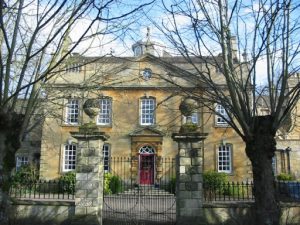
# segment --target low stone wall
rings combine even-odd
[[[254,219],[254,212],[253,207],[254,203],[248,203],[235,202],[231,203],[205,203],[203,206],[203,213],[205,220],[203,224],[210,225],[251,225],[255,224]],[[300,203],[281,203],[281,208],[282,206],[283,211],[281,219],[281,225],[300,225]]]
[[[12,204],[10,208],[10,219],[11,225],[70,225],[75,214],[75,206],[74,202],[58,201],[28,201],[23,200],[21,201],[17,201]],[[253,203],[248,203],[235,202],[231,203],[203,203],[203,213],[204,219],[198,224],[212,225],[253,225],[254,223]],[[283,214],[281,220],[281,225],[300,225],[300,202],[298,203],[282,203]]]
[[[70,225],[75,213],[75,205],[74,201],[66,202],[68,201],[46,200],[37,201],[25,200],[19,200],[12,203],[9,209],[9,220],[11,225]]]

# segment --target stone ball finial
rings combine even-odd
[[[181,103],[179,107],[179,109],[182,115],[187,116],[185,117],[191,116],[194,111],[197,107],[197,105],[196,101],[190,98],[185,98],[187,99],[184,99]]]
[[[92,119],[97,115],[98,115],[100,108],[99,99],[88,99],[88,101],[87,99],[83,105],[83,109],[86,114]]]

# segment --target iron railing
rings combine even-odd
[[[203,186],[204,194],[204,200],[207,202],[214,202],[243,201],[254,201],[254,197],[253,188],[254,187],[253,182],[241,182],[211,183],[209,184],[204,182]],[[291,202],[300,201],[300,182],[286,181],[276,181],[276,192],[278,197],[280,201],[287,202]]]
[[[9,193],[11,197],[19,199],[63,199],[74,200],[75,184],[73,183],[62,181],[46,181],[38,180],[40,181],[32,182],[25,182],[14,184],[12,184]]]
[[[229,182],[225,183],[221,182],[223,183],[214,183],[210,184],[206,183],[203,184],[204,196],[204,200],[207,201],[252,201],[254,200],[253,187],[253,183],[251,182]]]
[[[276,187],[279,198],[281,201],[290,202],[300,201],[300,182],[292,181],[279,181],[276,183]]]

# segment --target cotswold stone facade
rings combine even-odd
[[[76,139],[72,137],[70,132],[76,132],[82,124],[90,122],[89,118],[83,111],[83,104],[88,99],[99,99],[99,115],[93,121],[101,132],[105,132],[110,138],[103,144],[104,171],[110,171],[109,157],[134,157],[138,159],[138,163],[134,165],[132,171],[134,181],[139,184],[154,184],[156,178],[160,176],[160,158],[174,158],[178,152],[177,144],[172,138],[172,133],[177,133],[186,119],[179,111],[179,105],[185,98],[190,89],[201,94],[202,90],[194,90],[192,83],[188,82],[189,75],[195,71],[182,57],[174,57],[157,54],[154,43],[148,40],[145,42],[138,42],[133,47],[135,57],[87,57],[76,54],[69,58],[56,76],[45,87],[46,96],[44,102],[47,115],[42,127],[40,170],[40,177],[46,179],[55,179],[65,173],[76,169],[76,152],[78,148]],[[198,130],[208,135],[202,148],[204,170],[213,170],[227,173],[232,180],[244,181],[252,178],[250,161],[246,157],[243,142],[234,130],[227,125],[225,121],[198,102],[191,119],[192,122],[198,126]],[[274,168],[277,173],[286,171],[282,165],[287,165],[287,155],[285,150],[283,154],[279,152],[274,162]],[[290,158],[290,172],[297,174],[298,169],[297,160]],[[215,71],[215,78],[218,83],[224,82],[214,66],[210,64],[210,71]],[[195,63],[202,69],[208,69],[204,66],[207,60],[195,59]],[[286,149],[290,147],[289,142],[279,141],[281,148]],[[215,105],[220,114],[226,113],[222,105]],[[292,154],[299,152],[299,144],[292,147]],[[167,81],[171,76],[175,83],[180,83],[183,89],[174,84]]]

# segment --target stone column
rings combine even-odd
[[[194,133],[177,133],[173,134],[173,140],[177,142],[179,147],[179,151],[177,156],[176,169],[177,184],[176,185],[176,216],[177,224],[184,225],[200,225],[203,218],[203,189],[202,185],[203,181],[202,170],[203,163],[202,150],[202,142],[206,137],[208,135],[196,132]]]
[[[78,145],[76,167],[76,174],[75,197],[75,216],[73,220],[72,224],[77,225],[82,225],[86,224],[91,225],[102,225],[102,218],[103,196],[103,179],[104,175],[103,162],[103,154],[102,150],[103,146],[103,142],[109,138],[102,132],[92,132],[88,133],[84,132],[71,132],[72,137],[76,138],[78,141]]]

